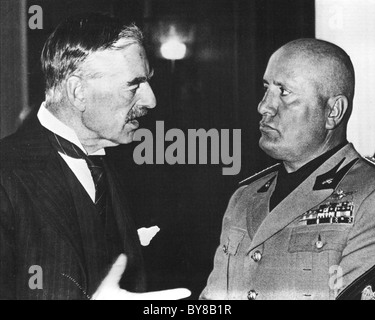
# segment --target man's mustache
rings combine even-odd
[[[126,118],[126,122],[128,122],[140,117],[147,115],[148,111],[146,108],[134,108],[130,110]]]

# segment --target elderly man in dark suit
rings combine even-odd
[[[68,18],[50,35],[44,47],[41,59],[46,82],[46,98],[39,110],[38,115],[15,134],[4,139],[0,145],[0,299],[132,299],[153,298],[152,293],[135,294],[145,290],[145,279],[139,239],[117,180],[115,170],[104,160],[105,148],[132,142],[134,133],[139,125],[137,118],[146,114],[147,110],[155,107],[156,100],[148,81],[152,75],[142,42],[142,34],[135,25],[125,26],[115,19],[99,14],[89,14]],[[166,297],[181,297],[178,292],[158,292],[158,298]]]
[[[201,299],[336,299],[353,281],[375,266],[375,166],[358,154],[346,138],[347,123],[352,109],[354,90],[354,69],[349,57],[342,49],[331,43],[315,39],[299,39],[284,45],[271,56],[264,75],[264,97],[257,108],[262,117],[260,146],[266,153],[281,162],[244,181],[230,201],[224,217],[219,247],[216,252],[213,270],[201,295]],[[367,296],[371,296],[371,281]]]

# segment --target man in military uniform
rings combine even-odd
[[[240,187],[231,198],[223,220],[220,244],[215,254],[213,270],[201,295],[201,299],[336,299],[345,288],[375,265],[375,166],[361,157],[346,139],[347,124],[351,113],[354,93],[354,70],[349,56],[340,48],[333,44],[315,39],[299,39],[284,45],[271,56],[263,78],[265,93],[257,111],[262,115],[260,146],[268,155],[280,161],[280,163],[242,182]]]

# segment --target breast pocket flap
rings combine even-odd
[[[320,252],[328,250],[342,251],[345,247],[348,228],[337,228],[333,227],[321,229],[310,227],[306,227],[300,228],[296,227],[292,232],[288,251],[292,253],[295,252]]]

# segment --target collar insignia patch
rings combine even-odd
[[[331,170],[322,175],[318,176],[316,179],[315,184],[313,188],[313,190],[318,190],[335,189],[346,174],[354,165],[359,159],[355,159],[348,164],[346,166],[339,170],[340,167],[345,160],[347,158],[344,158],[340,163]]]
[[[268,182],[267,180],[266,184],[261,187],[257,192],[258,193],[264,193],[268,191],[271,186],[273,181],[276,179],[276,176],[272,177]]]

